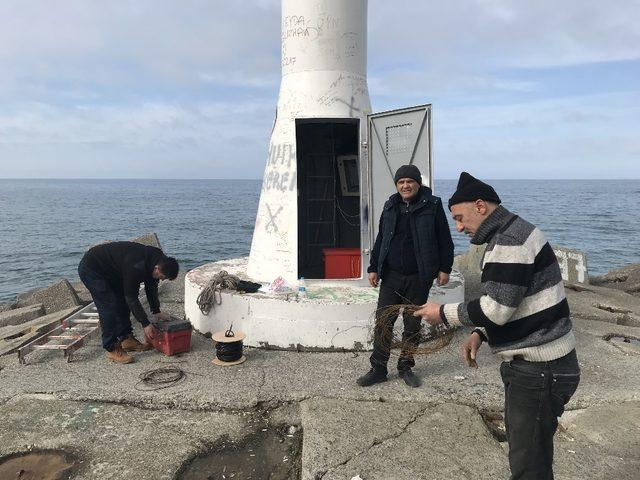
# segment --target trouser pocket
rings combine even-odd
[[[551,389],[552,407],[554,414],[558,417],[563,414],[565,405],[567,404],[577,389],[580,381],[580,373],[575,374],[552,374],[551,383]]]

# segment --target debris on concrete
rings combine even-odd
[[[268,426],[264,428],[255,428],[239,442],[232,441],[225,439],[213,445],[206,451],[186,463],[176,476],[177,480],[236,479],[260,479],[287,480],[300,478],[300,454],[302,447],[302,435],[284,435],[283,428]]]
[[[15,325],[18,325],[36,318],[45,314],[44,306],[40,303],[10,310],[4,312],[0,312],[0,327]]]
[[[40,303],[44,305],[45,311],[48,314],[53,313],[68,308],[83,305],[72,286],[67,279],[63,279],[58,282],[46,288],[18,295],[17,300],[17,307],[21,307],[28,306]]]

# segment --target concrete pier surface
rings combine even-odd
[[[389,382],[368,388],[357,387],[354,380],[369,369],[367,352],[307,353],[247,348],[245,364],[224,368],[213,365],[213,341],[194,331],[190,353],[168,358],[154,351],[135,354],[136,362],[128,366],[108,363],[96,337],[75,353],[74,362],[66,363],[59,352],[34,352],[26,366],[19,365],[15,355],[0,357],[0,457],[22,451],[52,449],[68,452],[76,461],[67,479],[139,479],[208,478],[202,467],[202,477],[186,476],[187,467],[200,455],[231,450],[233,455],[247,454],[242,460],[229,460],[227,472],[210,478],[267,478],[277,462],[292,463],[288,478],[319,479],[496,479],[508,477],[506,446],[500,430],[503,393],[498,360],[483,346],[476,371],[463,366],[457,350],[467,333],[459,330],[450,345],[437,353],[417,359],[416,373],[424,379],[423,387],[410,390],[390,368]],[[640,466],[640,345],[640,326],[633,323],[640,314],[640,298],[618,290],[587,285],[566,289],[574,316],[582,380],[556,435],[556,479],[637,479]],[[270,446],[272,464],[229,476],[236,464],[239,472],[257,458],[265,459],[258,443],[247,442],[247,437],[274,432],[280,442],[299,439],[301,444],[280,455]],[[183,369],[186,378],[169,388],[146,391],[138,376],[151,369],[170,366]],[[161,284],[162,309],[177,315],[184,315],[183,278]],[[227,461],[218,459],[211,468]]]

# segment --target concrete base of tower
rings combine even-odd
[[[362,281],[344,280],[306,280],[307,298],[298,298],[297,292],[281,293],[261,292],[245,294],[230,290],[223,291],[207,315],[203,314],[197,305],[197,298],[215,275],[223,270],[244,279],[249,279],[246,273],[248,257],[206,264],[189,271],[185,278],[185,314],[195,329],[205,334],[228,329],[233,323],[233,329],[246,332],[245,346],[311,351],[352,350],[369,350],[372,346],[374,320],[373,315],[376,307],[378,290],[366,285]],[[431,287],[430,300],[440,303],[461,302],[464,298],[464,280],[458,272],[453,271],[448,285],[444,287]]]

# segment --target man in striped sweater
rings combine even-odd
[[[476,326],[462,347],[462,355],[470,366],[476,366],[476,353],[483,341],[488,342],[493,352],[502,357],[501,374],[505,389],[505,422],[509,447],[510,479],[553,480],[553,439],[558,423],[557,419],[578,386],[580,375],[570,314],[558,263],[552,248],[538,228],[501,206],[501,200],[491,186],[464,172],[460,176],[456,191],[449,201],[449,208],[455,221],[457,231],[470,235],[472,244],[487,244],[482,264],[482,296],[469,302],[442,305],[428,303],[415,313],[431,325]]]

